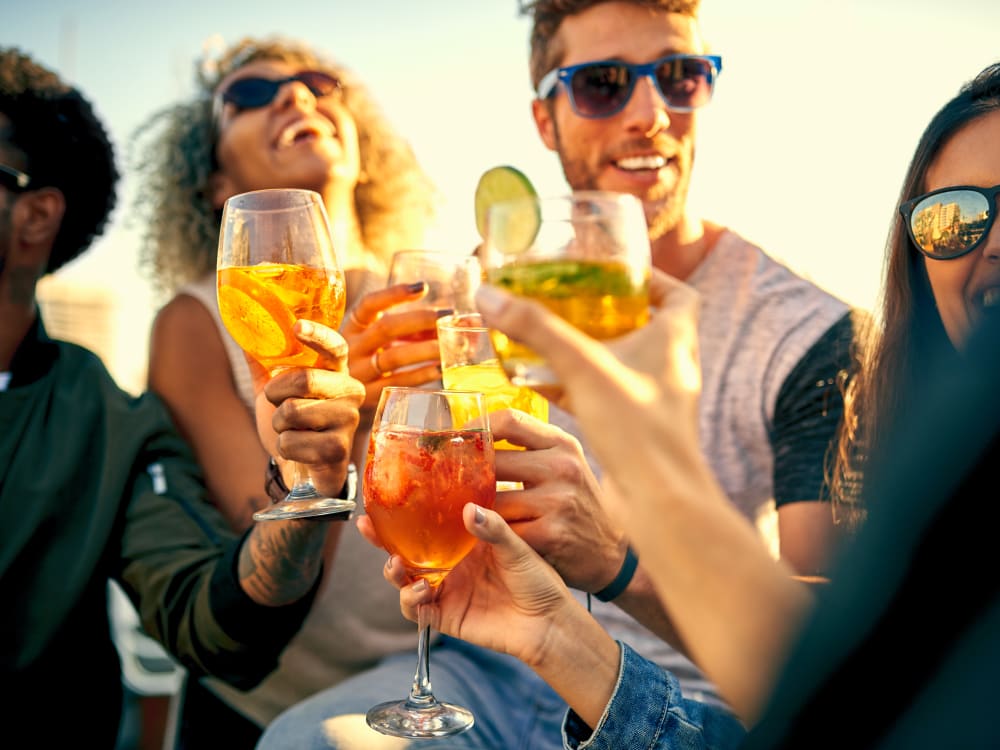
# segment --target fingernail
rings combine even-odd
[[[491,314],[497,314],[503,310],[508,301],[508,297],[507,293],[492,285],[484,284],[477,289],[475,294],[475,298],[477,306],[482,313]]]
[[[475,511],[475,521],[477,525],[481,525],[485,524],[486,520],[486,515],[484,511],[481,507],[477,505]]]
[[[314,330],[314,326],[312,322],[305,320],[299,320],[299,333],[302,335],[309,336],[313,334]]]
[[[407,290],[414,293],[417,292],[425,290],[425,282],[421,281],[411,283],[407,286]]]
[[[423,579],[419,579],[412,587],[412,591],[415,593],[422,593],[427,590],[428,586],[427,582]]]

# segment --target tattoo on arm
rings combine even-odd
[[[269,521],[257,524],[250,533],[241,551],[238,565],[240,582],[245,592],[256,602],[269,606],[281,606],[296,601],[308,592],[315,583],[321,569],[324,541],[329,524],[310,520],[290,520],[286,521]]]

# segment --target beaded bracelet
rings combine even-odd
[[[596,598],[604,602],[610,602],[624,592],[631,581],[634,575],[639,560],[630,545],[626,547],[626,555],[621,567],[617,575],[606,587],[595,593]]]

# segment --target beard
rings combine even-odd
[[[680,224],[685,212],[689,188],[693,154],[686,160],[682,154],[678,156],[682,162],[677,181],[671,188],[658,183],[643,195],[636,195],[642,203],[647,223],[650,240],[655,240],[673,230]],[[571,157],[563,145],[558,128],[554,132],[556,149],[566,181],[573,191],[603,189],[598,183],[597,171],[589,167],[585,160]]]

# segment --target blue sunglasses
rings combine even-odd
[[[715,82],[722,69],[722,57],[712,55],[674,54],[643,64],[633,64],[612,60],[590,62],[553,69],[540,80],[537,93],[538,98],[544,100],[553,95],[559,82],[566,89],[571,107],[577,115],[587,118],[604,118],[618,113],[626,106],[633,92],[636,81],[643,77],[651,78],[669,110],[680,112],[690,112],[707,104],[711,99]]]

